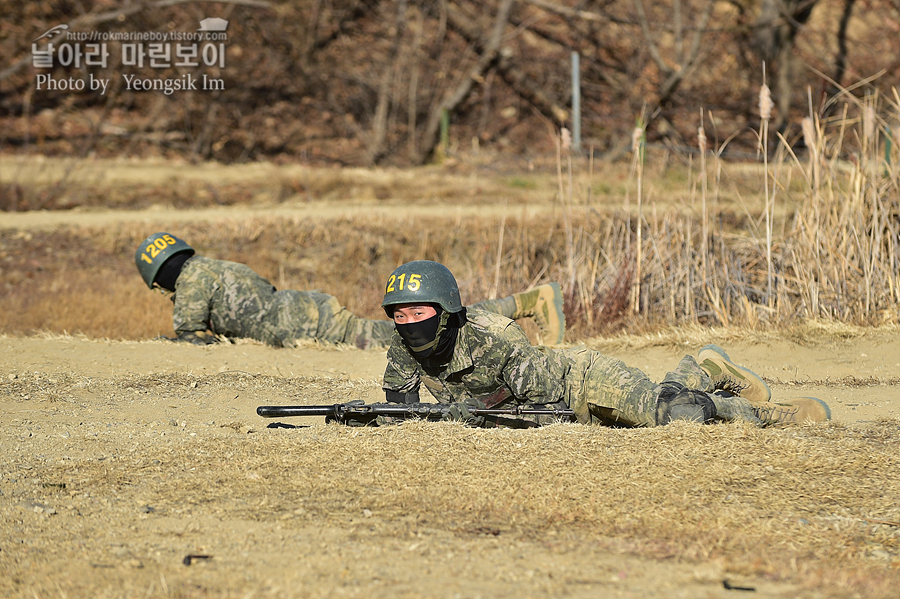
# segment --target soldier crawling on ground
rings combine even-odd
[[[172,234],[162,232],[151,235],[135,251],[135,262],[141,276],[148,287],[173,294],[173,324],[177,340],[203,345],[214,343],[220,338],[249,338],[277,347],[293,347],[298,340],[316,340],[365,348],[390,345],[394,329],[393,321],[360,318],[346,310],[335,297],[318,291],[277,290],[269,281],[244,264],[195,255],[195,249]],[[539,327],[543,343],[562,344],[565,328],[561,291],[558,283],[549,283],[502,299],[483,301],[473,306],[514,319],[532,318]]]
[[[521,328],[504,316],[462,305],[456,280],[447,267],[431,261],[414,261],[398,267],[388,278],[382,305],[398,331],[388,351],[383,386],[388,402],[418,404],[420,387],[424,385],[439,403],[451,404],[442,418],[462,421],[475,426],[497,426],[496,419],[476,414],[478,409],[526,406],[572,410],[580,423],[633,427],[649,427],[667,424],[673,420],[714,421],[746,420],[758,424],[830,420],[830,410],[822,400],[808,397],[774,401],[768,386],[756,373],[734,363],[720,347],[711,344],[699,350],[698,361],[688,355],[657,384],[640,370],[585,347],[551,348],[531,345]],[[394,284],[398,280],[418,280],[416,288]]]

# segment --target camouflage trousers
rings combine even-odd
[[[620,360],[608,357],[598,352],[582,348],[565,350],[573,361],[573,367],[566,379],[575,381],[567,385],[568,404],[575,412],[579,422],[615,426],[638,427],[652,427],[657,425],[657,402],[663,383],[678,383],[688,389],[706,393],[716,406],[718,418],[728,420],[739,418],[756,420],[751,411],[749,401],[739,397],[728,397],[713,393],[715,389],[709,376],[691,356],[685,356],[673,371],[666,374],[662,381],[655,383],[639,369],[630,367]]]
[[[297,341],[305,339],[322,341],[334,344],[348,344],[364,349],[372,347],[389,347],[395,324],[389,320],[364,319],[353,314],[341,305],[335,297],[321,292],[288,290],[283,292],[277,309],[273,310],[274,318],[270,318],[265,324],[265,330],[260,332],[256,337],[276,346],[293,347]]]
[[[378,320],[361,318],[353,314],[339,304],[336,298],[323,294],[317,294],[317,303],[319,303],[319,321],[316,334],[316,338],[327,342],[353,345],[362,349],[373,347],[389,346],[394,329],[394,323],[390,320]]]
[[[473,304],[469,307],[481,309],[490,312],[502,315],[512,319],[517,316],[515,300],[512,295],[505,298],[486,300]]]
[[[394,322],[389,320],[376,320],[359,318],[351,314],[347,321],[343,343],[350,344],[362,349],[374,347],[386,347],[390,345],[392,335],[394,331]]]

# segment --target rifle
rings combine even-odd
[[[308,406],[258,406],[257,414],[265,418],[304,416],[325,416],[325,423],[336,422],[343,424],[351,423],[362,426],[371,425],[380,417],[408,419],[413,418],[434,421],[441,420],[452,404],[420,403],[401,404],[397,403],[380,403],[366,404],[362,402],[350,402],[340,404]],[[514,417],[525,416],[553,416],[561,419],[574,420],[574,410],[545,406],[535,408],[517,406],[510,408],[492,408],[470,409],[470,413],[476,416]]]

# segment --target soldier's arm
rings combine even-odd
[[[511,390],[517,403],[551,404],[564,399],[565,391],[565,367],[551,348],[533,346],[519,326],[512,323],[504,332],[504,339],[507,350],[507,359],[501,368],[500,376]]]
[[[386,400],[393,403],[419,403],[419,391],[421,382],[415,360],[396,338],[387,352],[387,362],[383,382],[383,389],[386,395]]]
[[[210,283],[194,278],[189,278],[182,280],[186,273],[182,272],[177,285],[174,299],[173,324],[176,334],[193,333],[208,330],[210,315],[210,305],[213,292]]]

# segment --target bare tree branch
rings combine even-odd
[[[553,13],[570,18],[574,18],[591,21],[601,22],[605,22],[607,19],[597,14],[586,11],[579,10],[564,6],[545,0],[525,0],[526,3],[539,7]]]
[[[407,7],[407,0],[401,0],[398,4],[396,20],[394,28],[394,35],[390,51],[386,61],[381,78],[371,134],[365,157],[366,165],[374,165],[383,153],[384,141],[386,136],[388,107],[390,102],[389,94],[393,77],[395,71],[402,39],[405,33],[405,27]]]
[[[671,61],[667,61],[663,56],[658,44],[652,33],[647,15],[644,9],[642,0],[633,0],[634,4],[647,46],[648,51],[663,76],[663,81],[658,85],[659,104],[664,105],[688,74],[697,66],[701,48],[702,36],[709,22],[716,0],[709,0],[702,12],[696,26],[692,28],[694,32],[688,53],[684,55],[683,44],[683,33],[684,29],[680,14],[680,10],[676,11],[676,17],[674,25],[676,50]],[[680,7],[680,0],[675,0],[676,5]]]
[[[561,125],[567,122],[569,118],[569,114],[565,107],[560,105],[538,85],[534,83],[527,73],[523,70],[509,57],[501,56],[496,66],[499,73],[518,95],[530,102],[543,114],[552,117],[556,124]],[[453,28],[472,44],[478,45],[478,32],[482,30],[477,24],[472,22],[457,8],[451,5],[448,9],[448,16]]]
[[[424,163],[427,158],[433,151],[436,144],[441,117],[444,110],[452,112],[469,94],[475,82],[481,79],[484,73],[497,58],[504,29],[507,23],[510,11],[515,0],[503,0],[498,11],[491,34],[477,63],[470,71],[467,77],[462,80],[453,92],[448,94],[431,113],[423,134],[423,143],[418,159],[418,163]]]
[[[774,73],[775,79],[773,91],[778,109],[773,120],[774,130],[782,130],[786,124],[790,108],[794,71],[793,58],[796,37],[802,25],[808,21],[818,0],[762,0],[759,16],[756,21],[756,37],[757,51],[769,70]]]
[[[410,54],[412,60],[412,64],[409,68],[410,76],[407,95],[408,100],[407,115],[407,154],[410,159],[416,158],[416,119],[418,84],[419,78],[422,70],[420,62],[419,53],[422,42],[425,18],[423,11],[419,10],[417,16],[416,31]]]

